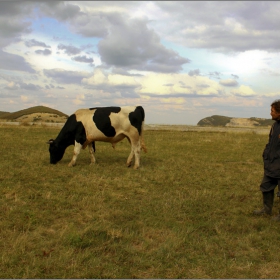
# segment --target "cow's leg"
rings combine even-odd
[[[127,160],[127,165],[126,163],[127,167],[130,167],[133,159],[134,153],[134,148],[132,144],[130,139],[129,138],[128,136],[127,138],[131,146],[131,151],[129,156]]]
[[[70,167],[75,166],[77,158],[81,150],[82,146],[81,144],[75,141],[74,153],[72,159],[68,165]]]
[[[141,146],[140,141],[136,141],[138,142],[134,143],[134,152],[135,160],[134,167],[132,168],[137,169],[138,169],[140,165],[140,156]]]
[[[94,164],[96,161],[94,154],[94,150],[93,145],[92,143],[88,145],[90,155],[91,159],[91,164]]]
[[[130,167],[132,162],[133,156],[135,156],[135,158],[134,169],[138,169],[140,165],[140,155],[141,147],[140,143],[139,138],[137,140],[129,139],[129,141],[131,144],[131,151],[129,156],[127,160],[127,166]]]
[[[134,150],[132,144],[131,147],[131,151],[129,156],[127,160],[127,165],[126,163],[127,167],[128,167],[132,166],[131,165],[134,154]]]

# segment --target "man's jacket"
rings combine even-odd
[[[280,119],[279,121],[275,121],[271,128],[269,136],[269,140],[265,148],[263,153],[264,169],[265,175],[268,176],[275,178],[280,178]]]

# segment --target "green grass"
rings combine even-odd
[[[134,170],[125,166],[130,149],[127,140],[117,144],[115,151],[108,143],[96,142],[96,165],[90,165],[88,150],[82,151],[74,168],[66,166],[72,157],[73,145],[67,149],[63,159],[56,165],[50,165],[47,140],[56,137],[60,129],[45,127],[15,127],[1,126],[0,131],[1,135],[0,186],[1,195],[0,208],[0,278],[278,278],[280,274],[278,242],[280,225],[267,217],[256,217],[251,214],[253,210],[262,206],[261,194],[259,188],[263,172],[261,155],[268,137],[251,133],[188,132],[172,131],[145,131],[145,138],[148,154],[141,153],[141,169]],[[274,215],[278,206],[275,200]]]

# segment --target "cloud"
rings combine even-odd
[[[72,60],[84,63],[88,63],[93,64],[94,60],[91,58],[89,58],[84,55],[85,56],[80,56],[72,57]]]
[[[188,75],[189,73],[189,76],[195,76],[200,75],[200,70],[198,69],[194,70],[189,71]]]
[[[238,85],[238,82],[236,80],[232,79],[228,79],[224,80],[220,80],[219,83],[224,86],[230,87],[234,87]]]
[[[80,7],[78,5],[63,1],[47,1],[40,3],[40,9],[42,13],[51,17],[53,17],[59,20],[60,21],[66,21],[70,20],[74,18],[79,14],[81,13]]]
[[[93,37],[102,38],[106,37],[109,33],[109,28],[110,24],[105,14],[101,12],[94,12],[94,11],[90,13],[81,13],[76,16],[76,17],[71,19],[70,25],[70,29],[74,32],[83,36],[88,37]]]
[[[235,89],[231,91],[231,94],[238,96],[245,97],[249,97],[256,96],[256,93],[248,86],[242,85],[237,89]]]
[[[89,76],[89,74],[85,72],[72,71],[68,71],[63,69],[59,69],[58,68],[54,69],[44,69],[43,71],[44,75],[50,78],[51,78],[58,83],[69,84],[81,84],[82,80],[87,77]]]
[[[67,45],[69,46],[63,44],[59,44],[57,48],[60,50],[64,50],[64,54],[65,53],[70,56],[72,55],[76,55],[80,53],[81,51],[82,50],[78,48],[71,45]]]
[[[190,62],[190,60],[181,56],[176,52],[163,46],[160,41],[160,37],[151,29],[148,29],[146,21],[135,19],[125,19],[120,15],[111,15],[108,19],[111,24],[109,34],[98,43],[98,49],[102,62],[109,66],[121,67],[139,70],[162,72],[177,72],[182,70],[182,65]]]
[[[13,81],[12,81],[8,83],[7,86],[4,87],[4,89],[13,90],[18,90],[19,89],[19,85]]]
[[[280,72],[279,70],[269,69],[262,69],[260,70],[261,72],[262,73],[269,76],[276,77],[280,76]]]
[[[209,77],[216,78],[216,79],[220,79],[220,77],[221,73],[217,71],[213,71],[215,72],[210,72],[209,75]]]
[[[231,74],[231,76],[235,79],[239,79],[239,76],[234,74]]]
[[[28,83],[23,83],[23,82],[19,84],[21,89],[27,90],[30,91],[37,91],[42,89],[42,87],[38,85],[30,83],[26,84]]]
[[[59,86],[55,86],[51,84],[49,85],[45,85],[45,89],[48,89],[46,90],[51,89],[66,89],[63,87]]]
[[[26,16],[33,12],[32,11],[33,3],[24,2],[0,1],[0,36],[1,38],[0,43],[0,47],[5,47],[11,43],[19,41],[22,35],[31,33],[32,29],[31,28],[31,21],[26,20]]]
[[[81,83],[88,85],[98,88],[105,86],[106,87],[112,87],[117,88],[115,87],[122,88],[135,88],[140,86],[140,85],[133,76],[129,75],[113,74],[107,74],[100,69],[95,69],[94,74],[94,75],[88,78],[84,78]]]
[[[139,94],[151,96],[182,97],[193,97],[204,96],[202,97],[219,96],[223,91],[223,90],[218,83],[209,79],[210,78],[200,76],[192,77],[187,74],[172,74],[172,75],[160,73],[154,73],[146,76],[141,79],[141,88],[137,91]],[[165,85],[169,85],[168,87]]]
[[[47,45],[43,42],[38,41],[34,39],[30,39],[32,40],[27,40],[25,41],[25,45],[28,47],[37,47],[52,48],[48,45]]]
[[[199,76],[193,77],[186,74],[176,74],[152,73],[140,76],[122,75],[118,74],[108,73],[100,69],[95,69],[93,76],[82,79],[82,84],[91,89],[100,90],[104,90],[113,94],[120,92],[121,96],[138,97],[136,96],[146,97],[175,98],[206,97],[220,96],[224,91],[222,87],[217,82],[213,81],[206,77]]]
[[[26,102],[29,101],[29,97],[24,95],[21,95],[20,98],[22,102]]]
[[[46,49],[42,50],[36,50],[35,53],[46,56],[51,55],[52,52],[50,51],[52,50]]]
[[[125,75],[119,74],[107,73],[99,69],[94,69],[94,75],[88,78],[84,78],[81,83],[87,88],[98,91],[98,96],[107,96],[107,95],[116,97],[133,98],[140,97],[136,90],[141,85],[137,79],[140,76]]]
[[[34,91],[38,91],[42,89],[43,88],[39,85],[37,85],[32,83],[16,82],[12,81],[8,83],[7,86],[3,87],[6,89],[15,91],[16,90],[21,90]]]
[[[0,69],[10,70],[17,71],[21,71],[30,73],[34,73],[36,72],[28,62],[26,62],[24,58],[18,55],[8,53],[1,50],[0,51]]]
[[[153,2],[160,8],[157,21],[163,20],[166,24],[158,27],[158,31],[161,36],[171,41],[176,42],[188,47],[197,48],[211,49],[218,52],[228,53],[229,52],[242,52],[248,50],[267,50],[277,52],[280,50],[279,42],[280,36],[278,28],[280,23],[280,2],[266,1],[250,1],[245,3],[238,1],[229,2],[225,1],[220,2],[214,1],[201,2],[197,1],[178,1],[175,6],[172,2],[164,1]],[[176,14],[176,17],[172,17],[171,14]]]

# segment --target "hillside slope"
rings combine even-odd
[[[58,117],[63,117],[67,118],[68,116],[68,115],[64,113],[54,109],[44,106],[34,106],[36,107],[31,107],[26,109],[11,113],[7,112],[0,112],[0,119],[12,120],[16,120],[24,116],[36,114],[41,113],[45,113],[60,116]]]
[[[0,112],[0,119],[3,118],[4,118],[10,114],[12,113],[1,111]]]
[[[270,126],[272,125],[274,121],[270,119],[258,118],[253,117],[249,118],[235,118],[217,115],[212,115],[214,116],[204,118],[197,123],[198,126],[217,126],[226,127],[224,126],[231,127],[247,127],[266,126]]]

